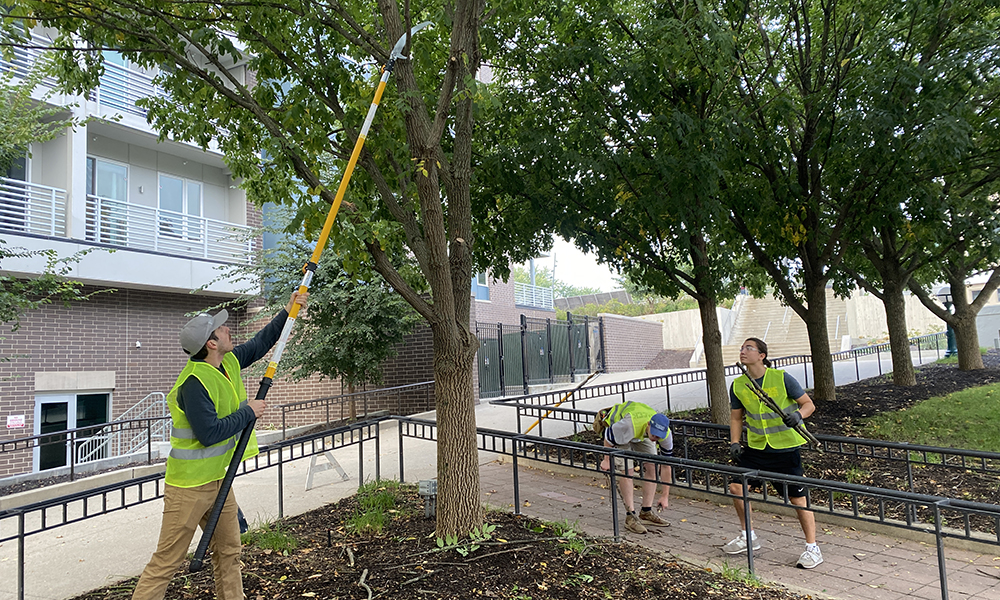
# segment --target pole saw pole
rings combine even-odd
[[[308,290],[335,220],[387,83],[397,60],[404,57],[402,52],[409,38],[431,23],[423,22],[414,26],[399,38],[382,70],[382,74],[372,102],[337,191],[335,198],[309,261],[303,268],[304,275],[297,292],[304,293]],[[189,568],[190,572],[199,572],[203,567],[203,561],[223,508],[256,422],[255,417],[243,431],[202,534]],[[261,381],[255,399],[264,400],[272,384],[274,375],[300,308],[300,304],[294,303],[281,333],[271,360]]]

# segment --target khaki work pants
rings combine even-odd
[[[192,488],[184,488],[166,485],[164,495],[164,509],[159,539],[156,551],[142,573],[132,596],[132,600],[162,600],[170,581],[185,558],[198,526],[204,527],[221,486],[221,480]],[[231,488],[210,543],[217,600],[244,600],[240,566],[240,535],[237,515],[238,508]]]

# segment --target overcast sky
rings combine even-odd
[[[536,265],[553,269],[553,258],[555,262],[555,277],[559,280],[574,286],[599,288],[603,292],[610,292],[621,288],[615,281],[616,276],[607,266],[598,264],[595,256],[584,254],[571,243],[556,237],[553,249],[549,257],[536,260]]]

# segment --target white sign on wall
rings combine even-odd
[[[8,429],[19,428],[25,428],[25,415],[8,415],[6,423]]]

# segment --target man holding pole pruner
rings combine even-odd
[[[745,368],[744,374],[737,378],[730,387],[731,416],[730,425],[730,454],[737,465],[744,468],[798,476],[803,476],[800,448],[807,441],[800,432],[813,439],[804,429],[802,421],[815,411],[815,405],[794,377],[783,371],[770,368],[766,344],[758,338],[748,338],[740,349],[740,361]],[[797,507],[797,516],[805,536],[806,546],[796,565],[801,568],[812,569],[824,561],[817,542],[814,513],[806,508],[805,487],[794,485],[778,485],[780,494],[787,488],[788,500]],[[754,550],[762,547],[751,525],[749,533],[744,529],[741,535],[722,546],[725,553],[732,554],[746,552],[748,537]],[[729,488],[741,527],[746,528],[746,514],[751,511],[749,503],[744,504],[742,483],[731,482]],[[748,448],[742,447],[741,440],[744,418],[747,425]],[[751,489],[759,489],[763,483],[758,480],[750,480]],[[780,413],[767,405],[765,395],[780,409]]]
[[[141,575],[132,596],[133,600],[162,600],[171,579],[183,560],[198,526],[205,527],[241,434],[251,421],[264,413],[267,404],[262,400],[249,400],[239,371],[265,356],[277,342],[294,304],[305,306],[308,294],[295,291],[281,312],[248,342],[234,347],[227,325],[228,313],[223,309],[213,316],[203,312],[190,320],[180,331],[180,346],[190,357],[166,399],[171,416],[171,449],[167,461],[164,495],[164,509],[157,549]],[[240,565],[240,530],[235,496],[230,488],[211,542],[216,595],[219,600],[240,600],[244,598]],[[251,435],[243,460],[258,454],[255,435]]]

